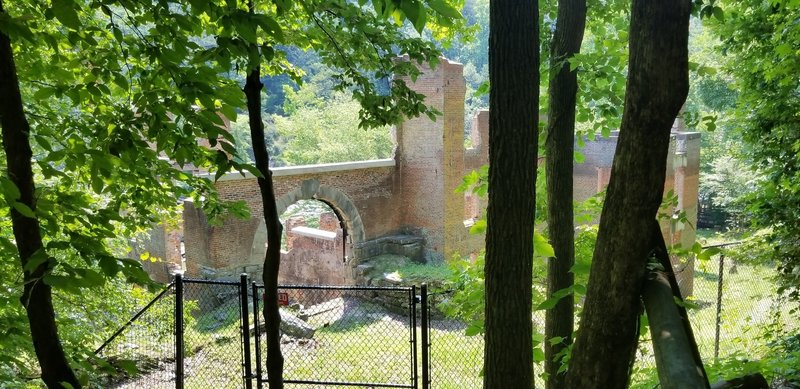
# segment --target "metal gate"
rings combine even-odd
[[[284,383],[305,386],[355,386],[377,388],[419,388],[417,326],[418,304],[421,298],[416,287],[340,286],[295,286],[279,286],[279,302],[284,306],[281,310],[281,348],[284,359]],[[256,331],[253,341],[256,386],[261,389],[269,380],[265,370],[266,345],[262,338],[264,318],[261,308],[263,286],[253,284],[254,327]]]
[[[117,371],[101,386],[123,388],[161,388],[228,387],[261,388],[270,381],[266,371],[266,345],[264,339],[263,286],[252,283],[243,274],[238,282],[185,279],[177,275],[169,285],[97,349],[96,354],[103,356]],[[284,383],[299,387],[335,386],[385,388],[420,388],[420,370],[424,388],[429,383],[427,298],[425,288],[366,286],[295,286],[279,286],[279,296],[283,306],[281,310],[281,347],[284,358]]]

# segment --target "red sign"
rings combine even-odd
[[[281,306],[288,306],[289,304],[289,297],[288,293],[284,292],[278,292],[278,305]]]
[[[287,292],[278,292],[278,305],[281,306],[288,306],[289,304],[289,297]],[[266,294],[263,294],[263,299],[266,304]]]

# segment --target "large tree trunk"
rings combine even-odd
[[[489,70],[490,74],[489,193],[487,219],[485,277],[486,310],[485,315],[485,347],[484,388],[531,388],[533,383],[532,356],[531,287],[532,282],[533,230],[535,207],[535,191],[537,148],[538,96],[538,15],[537,2],[530,0],[490,0]]]
[[[24,113],[21,95],[9,36],[0,31],[0,125],[2,125],[2,140],[7,162],[8,177],[19,189],[20,197],[15,200],[31,210],[36,210],[35,189],[32,168],[32,152],[29,141],[30,127]],[[63,383],[67,383],[76,388],[81,387],[67,360],[58,336],[50,286],[41,281],[48,269],[49,261],[45,262],[34,269],[23,271],[24,288],[21,302],[26,309],[34,348],[41,370],[42,381],[50,388],[61,388]],[[11,211],[12,226],[21,264],[23,269],[34,254],[43,249],[43,245],[39,222],[36,217],[25,217],[12,206]],[[0,16],[5,14],[2,0],[0,0]]]
[[[641,311],[641,293],[649,254],[654,248],[648,233],[662,199],[671,126],[688,93],[688,28],[690,0],[653,1],[634,0],[632,6],[629,70],[622,126],[600,223],[580,329],[573,348],[567,379],[567,388],[591,387],[624,388],[629,380],[631,360],[634,354],[638,336],[637,318]]]
[[[264,302],[264,312],[266,331],[266,343],[267,347],[266,364],[269,388],[283,389],[283,358],[280,347],[280,315],[278,301],[278,278],[280,263],[280,253],[282,228],[277,211],[272,173],[269,167],[269,154],[266,146],[260,94],[263,87],[260,77],[260,62],[256,64],[251,64],[252,68],[246,78],[244,90],[246,96],[250,130],[255,162],[256,167],[261,175],[258,180],[263,209],[263,215],[267,230],[267,248],[265,256],[262,277],[265,291]],[[250,13],[255,13],[254,1],[250,0],[248,6]]]
[[[577,85],[577,72],[571,71],[567,60],[579,52],[586,22],[586,0],[560,0],[558,4],[558,15],[551,48],[549,89],[549,108],[546,147],[547,217],[550,240],[556,257],[548,259],[548,297],[559,290],[573,286],[574,276],[570,270],[574,263],[573,174],[575,116]],[[564,388],[564,374],[558,374],[561,363],[555,360],[556,356],[571,343],[574,317],[574,296],[562,298],[552,309],[546,311],[545,328],[545,340],[560,337],[563,341],[553,344],[545,341],[545,371],[548,375],[547,389]]]

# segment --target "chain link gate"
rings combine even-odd
[[[264,340],[263,287],[242,276],[238,282],[189,279],[177,275],[169,285],[96,350],[96,354],[104,357],[118,370],[101,385],[118,388],[190,388],[225,387],[263,388],[268,381],[265,366],[266,345]],[[281,310],[281,347],[284,357],[284,383],[299,387],[336,386],[382,388],[419,388],[421,371],[423,388],[429,387],[431,377],[428,353],[430,349],[427,287],[333,286],[280,286]]]
[[[279,300],[284,306],[281,310],[281,348],[284,358],[284,383],[300,386],[352,386],[376,388],[419,388],[417,339],[419,298],[416,287],[343,286],[279,286]],[[256,386],[260,389],[270,380],[265,371],[266,344],[263,339],[264,319],[262,310],[263,286],[252,283],[253,312],[255,375]]]

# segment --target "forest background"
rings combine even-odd
[[[745,250],[756,261],[776,266],[778,275],[775,280],[777,291],[796,299],[800,275],[800,246],[798,230],[798,137],[796,129],[800,102],[796,94],[798,81],[793,72],[800,60],[797,1],[735,2],[701,2],[691,25],[690,51],[693,71],[690,94],[683,113],[685,127],[703,132],[700,203],[708,211],[707,226],[731,234],[730,239],[747,239]],[[263,102],[267,142],[274,166],[309,164],[392,157],[393,144],[388,126],[364,130],[359,124],[361,105],[352,99],[351,91],[337,87],[331,80],[335,71],[323,65],[317,52],[285,47],[286,60],[298,70],[294,73],[262,78],[267,90]],[[147,285],[146,275],[137,270],[135,262],[112,262],[103,257],[91,259],[94,270],[69,265],[72,259],[60,258],[64,270],[45,279],[56,290],[54,296],[63,342],[76,364],[84,363],[84,375],[92,369],[87,341],[126,320],[130,304],[141,303],[148,295],[145,289],[127,287],[127,280]],[[582,52],[570,61],[570,67],[579,71],[579,90],[577,122],[579,144],[583,136],[607,135],[619,126],[626,75],[628,19],[627,2],[609,1],[589,7],[587,29]],[[3,178],[2,260],[0,270],[4,288],[0,291],[0,328],[4,329],[0,350],[0,380],[23,385],[35,379],[30,338],[19,297],[19,263],[11,259],[16,249],[9,231],[11,209],[26,215],[33,212],[18,201],[20,191]],[[445,57],[464,63],[467,83],[465,133],[473,113],[488,106],[488,1],[465,1],[461,11],[466,21],[461,33],[465,40],[440,44]],[[34,156],[44,164],[64,164],[71,169],[81,161],[64,155],[69,146],[50,145],[55,127],[36,134]],[[69,197],[76,212],[64,222],[80,225],[78,209],[105,209],[108,200],[69,186],[69,180],[59,182],[59,196]],[[31,84],[22,93],[34,101],[53,103],[55,97],[72,98],[71,91],[59,90],[39,80],[23,79]],[[542,73],[546,75],[549,38],[555,26],[555,3],[541,3]],[[95,250],[89,241],[77,241],[76,251],[126,252],[131,240],[142,233],[141,224],[115,239],[107,239],[108,249]],[[234,121],[232,136],[242,164],[254,158],[245,136],[248,124],[243,115]],[[91,164],[92,176],[82,183],[98,192],[111,185],[101,163]],[[5,18],[0,28],[21,36],[13,19]],[[53,240],[48,246],[69,257],[64,241]],[[111,267],[126,268],[125,277],[102,278],[102,273],[117,274]],[[170,199],[162,200],[163,211],[154,214],[169,218]],[[39,203],[42,212],[55,205],[43,197]],[[58,177],[58,171],[43,169],[40,173],[49,178]],[[54,104],[50,110],[69,110],[68,104]],[[541,100],[541,111],[547,108],[546,98]],[[49,112],[33,110],[46,119]],[[387,82],[376,78],[378,89]],[[147,222],[154,216],[149,213],[141,222]],[[69,16],[56,16],[69,24]],[[97,220],[109,216],[98,211]],[[578,151],[574,157],[579,163],[582,158]],[[246,213],[234,205],[233,212]]]

